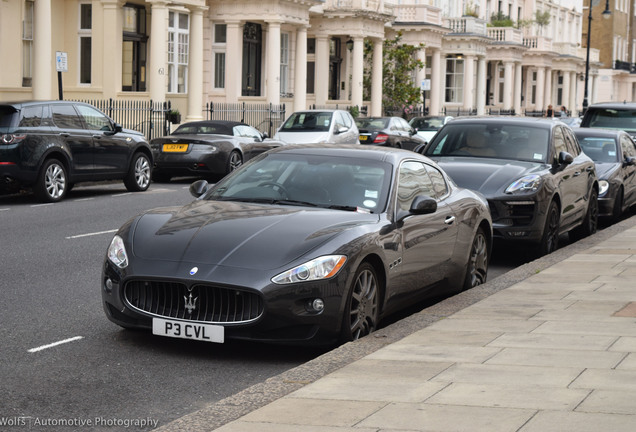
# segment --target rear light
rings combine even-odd
[[[389,136],[388,135],[383,133],[379,133],[376,138],[375,137],[374,143],[384,143],[388,140]]]
[[[3,134],[0,140],[0,143],[5,144],[10,144],[14,143],[19,142],[24,139],[26,135],[5,134]]]

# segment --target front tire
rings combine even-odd
[[[572,230],[571,233],[576,241],[596,233],[598,226],[598,194],[595,190],[591,190],[590,196],[586,213],[581,225]]]
[[[349,291],[348,298],[345,307],[342,324],[342,341],[345,342],[356,340],[375,331],[378,325],[379,313],[379,304],[380,288],[378,278],[374,267],[370,264],[365,262],[360,265],[354,276],[352,285]]]
[[[466,274],[463,287],[463,290],[467,290],[476,286],[486,283],[487,277],[489,254],[488,241],[481,227],[477,231],[473,240],[467,265]]]
[[[558,204],[554,201],[552,201],[549,206],[541,240],[537,248],[537,256],[543,256],[555,251],[558,249],[560,222],[560,212]]]
[[[138,153],[133,156],[132,163],[128,173],[124,180],[124,184],[129,192],[138,192],[147,190],[150,184],[151,176],[151,166],[149,158],[143,153]]]
[[[58,159],[48,159],[44,164],[34,187],[34,193],[39,200],[45,202],[57,202],[63,199],[68,191],[70,185],[68,181],[66,168]]]

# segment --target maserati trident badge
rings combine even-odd
[[[196,309],[196,303],[199,297],[195,297],[193,300],[192,293],[190,293],[188,298],[184,296],[185,304],[185,308],[191,316],[192,312]]]

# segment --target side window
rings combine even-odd
[[[112,131],[111,120],[99,111],[91,107],[83,105],[77,105],[76,107],[84,121],[86,127],[90,130],[108,131]]]
[[[398,209],[408,211],[415,197],[419,195],[427,195],[435,198],[435,192],[433,184],[428,174],[425,164],[414,161],[409,161],[402,164],[399,174],[399,182],[397,194],[397,201]]]
[[[426,165],[426,168],[431,179],[435,195],[430,195],[439,200],[448,194],[448,186],[446,182],[444,177],[440,171],[432,166]]]
[[[562,128],[562,131],[566,140],[566,147],[568,148],[568,152],[574,157],[578,156],[581,152],[578,142],[571,132],[567,129]]]
[[[342,127],[345,127],[345,122],[343,116],[341,112],[335,112],[334,115],[334,120],[335,124],[334,126],[334,130],[337,130]]]
[[[350,114],[349,113],[345,113],[343,116],[344,120],[344,123],[347,128],[351,128],[354,122],[354,121]]]
[[[557,163],[560,152],[568,152],[567,144],[563,135],[561,128],[555,128],[553,136],[554,150],[554,159]]]
[[[57,127],[61,129],[83,129],[83,126],[79,116],[72,105],[51,105],[52,120]]]
[[[629,138],[625,137],[621,137],[621,145],[623,153],[623,157],[635,157],[636,155],[636,146],[634,142]]]
[[[254,129],[248,126],[244,125],[239,125],[235,127],[234,128],[234,136],[240,136],[250,138],[261,138],[260,134]]]
[[[31,107],[26,107],[21,110],[21,116],[20,120],[19,127],[37,127],[41,125],[42,113],[42,106],[35,106]]]
[[[405,119],[400,118],[399,120],[401,127],[402,130],[408,133],[410,133],[411,129],[411,127]]]

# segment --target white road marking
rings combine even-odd
[[[10,208],[0,208],[0,211],[6,211],[10,210]]]
[[[126,193],[116,194],[110,195],[113,197],[118,197],[130,195],[132,194],[132,192],[128,192]]]
[[[77,336],[67,339],[63,340],[49,344],[34,348],[28,350],[28,352],[33,353],[40,351],[57,346],[63,344],[69,343],[78,340],[85,338],[82,336]]]
[[[45,204],[41,204],[31,205],[30,207],[32,208],[48,206],[54,205],[54,203],[43,203]]]
[[[88,201],[93,200],[95,199],[91,197],[89,198],[78,199],[72,200],[75,202]]]
[[[64,237],[67,239],[73,239],[91,236],[113,233],[117,231],[117,229],[113,229],[113,230],[102,231],[98,232],[89,233],[70,236]]]

